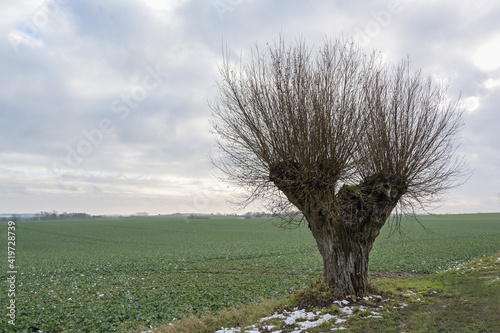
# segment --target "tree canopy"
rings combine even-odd
[[[212,123],[216,140],[222,153],[214,158],[214,163],[231,182],[246,190],[248,194],[242,204],[263,199],[273,211],[293,210],[275,185],[272,174],[286,167],[287,172],[296,172],[303,184],[323,184],[336,193],[343,184],[353,184],[376,174],[384,174],[399,178],[405,185],[405,192],[398,204],[399,212],[413,213],[415,208],[425,208],[427,204],[434,202],[448,189],[457,185],[466,171],[464,161],[455,155],[457,134],[463,125],[458,99],[450,100],[447,96],[447,86],[436,84],[431,77],[424,77],[420,70],[413,70],[409,59],[403,59],[396,65],[384,64],[379,53],[363,54],[353,41],[347,40],[328,41],[315,52],[302,39],[289,46],[282,38],[262,51],[257,46],[253,49],[247,62],[232,62],[227,51],[220,67],[221,79],[218,83],[219,95],[209,103],[213,113]]]
[[[232,62],[227,51],[220,67],[219,94],[210,102],[214,135],[221,153],[213,162],[228,179],[248,192],[243,204],[262,199],[274,213],[300,210],[307,221],[323,257],[325,280],[345,293],[361,294],[367,287],[368,255],[380,230],[394,210],[410,214],[436,200],[448,189],[458,184],[465,173],[465,163],[456,156],[457,135],[463,125],[459,101],[447,98],[447,87],[436,83],[411,66],[409,59],[403,59],[397,65],[385,64],[379,53],[363,54],[353,41],[345,40],[328,41],[317,50],[308,47],[302,38],[287,47],[282,37],[262,51],[256,45],[247,61]],[[286,222],[295,223],[293,216]]]

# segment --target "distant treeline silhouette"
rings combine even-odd
[[[56,211],[49,212],[45,211],[41,211],[41,212],[34,214],[36,215],[32,218],[35,220],[47,220],[68,219],[89,219],[93,217],[89,214],[85,213],[69,213],[65,212],[58,214],[58,212]]]

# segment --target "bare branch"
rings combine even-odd
[[[352,41],[325,42],[324,46],[315,52],[307,47],[301,38],[289,47],[281,38],[262,52],[255,46],[248,63],[232,63],[227,51],[220,69],[219,94],[210,104],[213,114],[214,137],[221,154],[212,160],[228,180],[245,190],[247,195],[238,203],[245,205],[257,200],[278,216],[289,216],[279,224],[291,227],[307,221],[324,261],[324,276],[329,285],[341,289],[343,293],[361,295],[367,288],[368,255],[375,239],[393,211],[399,215],[395,225],[403,215],[415,215],[416,211],[439,199],[447,189],[457,185],[466,173],[464,161],[456,157],[456,135],[463,126],[458,101],[448,101],[445,88],[434,84],[430,78],[423,78],[420,71],[413,71],[407,58],[394,67],[384,66],[376,54],[363,55]]]

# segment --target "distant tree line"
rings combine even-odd
[[[149,216],[149,213],[147,212],[138,212],[136,213],[131,215],[131,216],[140,217],[145,217]]]
[[[258,212],[251,212],[251,211],[239,216],[241,217],[249,219],[250,218],[264,218],[277,217],[288,216],[299,217],[299,218],[303,216],[301,212],[299,211],[287,211],[279,213]]]
[[[12,216],[8,218],[6,217],[1,217],[0,220],[2,222],[12,221],[16,222],[21,220],[21,216],[17,214],[13,214]]]
[[[42,211],[38,213],[37,212],[33,218],[35,220],[50,220],[65,219],[63,220],[70,219],[89,219],[93,217],[89,214],[85,213],[69,213],[65,212],[58,214],[58,212],[54,210],[52,212]]]
[[[190,214],[188,217],[188,219],[208,219],[211,218],[207,215]]]

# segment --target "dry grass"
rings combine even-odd
[[[163,325],[150,331],[157,333],[211,333],[224,327],[244,327],[249,326],[258,322],[260,318],[270,315],[278,308],[282,308],[290,305],[290,300],[286,298],[276,299],[262,299],[260,301],[236,308],[232,308],[221,311],[217,314],[207,314],[200,316],[191,314],[176,322],[169,324]],[[148,328],[142,327],[139,332],[148,332]]]

